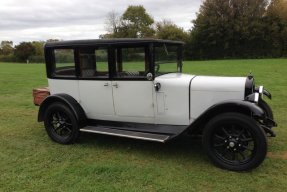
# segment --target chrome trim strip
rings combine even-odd
[[[259,86],[259,93],[262,94],[264,89],[263,90],[263,86]]]
[[[89,130],[85,129],[80,129],[80,131],[84,132],[95,133],[107,135],[116,136],[130,138],[145,140],[151,141],[155,141],[164,143],[169,137],[168,135],[165,139],[166,140],[157,139],[143,137],[135,136],[126,135],[122,134],[112,133],[100,131]]]
[[[258,103],[259,99],[259,93],[255,93],[254,102]]]

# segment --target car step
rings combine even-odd
[[[167,141],[171,136],[169,135],[158,134],[150,133],[146,133],[133,131],[129,131],[120,129],[112,128],[114,127],[96,126],[87,126],[82,128],[81,127],[80,131],[85,132],[101,134],[115,136],[130,138],[138,139],[143,140],[153,141],[157,142],[161,142],[163,143]]]

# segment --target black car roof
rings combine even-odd
[[[73,40],[65,41],[47,42],[45,45],[45,47],[56,47],[75,46],[95,45],[106,45],[125,44],[133,44],[152,43],[160,43],[158,44],[165,43],[172,44],[183,45],[184,43],[180,41],[176,41],[168,40],[145,38],[141,39],[135,38],[120,38],[118,39],[100,39],[80,40]]]

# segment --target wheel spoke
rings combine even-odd
[[[65,134],[63,132],[65,128],[61,128],[59,132],[61,137],[62,136]]]
[[[243,154],[245,153],[242,153],[240,150],[239,153],[243,159],[244,161],[246,158],[247,157]]]
[[[72,124],[70,123],[65,122],[66,125],[72,126]]]
[[[62,127],[58,127],[54,128],[54,130],[57,134],[58,132],[61,128]]]
[[[230,135],[223,126],[222,129],[222,130],[226,136],[229,136]]]
[[[236,156],[234,155],[236,155],[233,151],[232,154],[232,160],[234,161]]]
[[[235,126],[233,123],[231,126],[231,129],[232,133],[236,133]]]
[[[57,115],[59,121],[61,118],[61,116],[59,112],[56,113]]]
[[[216,147],[220,147],[224,146],[224,143],[218,143],[220,144],[215,144],[212,146]]]
[[[228,151],[225,149],[224,149],[221,154],[222,157],[226,157],[224,156],[226,155]]]
[[[70,134],[72,131],[72,130],[66,126],[64,127]]]
[[[241,139],[242,142],[246,142],[253,141],[253,139],[251,138],[245,138]]]
[[[238,134],[237,136],[239,137],[244,133],[244,129],[242,127],[242,129]]]
[[[58,117],[57,119],[56,114],[53,114],[53,115],[52,119],[56,121],[58,120]]]
[[[246,146],[242,145],[242,149],[243,148],[247,150],[252,152],[254,150],[252,149],[251,149]]]
[[[215,137],[222,140],[225,140],[225,138],[217,134],[215,134]]]

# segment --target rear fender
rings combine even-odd
[[[80,128],[81,127],[85,126],[86,122],[86,118],[87,119],[84,111],[80,105],[74,98],[69,95],[65,94],[54,94],[50,96],[49,96],[41,103],[38,114],[38,122],[40,122],[44,121],[44,118],[45,112],[49,105],[55,102],[59,102],[64,104],[70,108],[73,112],[76,118],[79,123]]]

